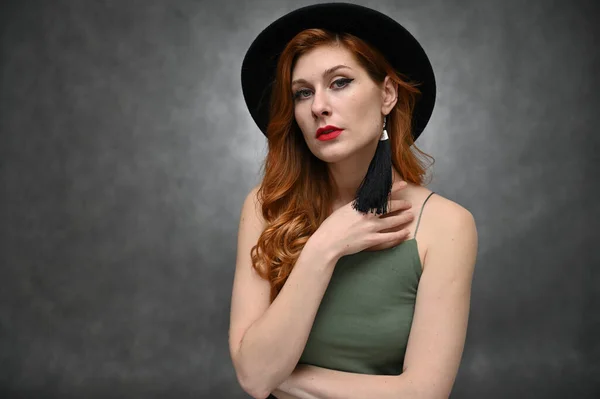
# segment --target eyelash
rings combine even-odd
[[[338,87],[338,89],[340,89],[344,88],[355,79],[345,78],[341,78],[336,80],[331,84],[337,84],[335,83],[341,82],[345,83],[342,87]],[[307,97],[301,97],[301,93],[302,93],[309,90],[307,89],[300,89],[293,94],[293,99],[296,100],[301,100],[305,98]]]

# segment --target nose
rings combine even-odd
[[[315,119],[317,119],[322,116],[331,116],[331,110],[329,102],[327,96],[326,92],[323,90],[315,90],[315,92],[313,95],[313,101],[311,107],[312,112]]]

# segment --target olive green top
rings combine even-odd
[[[299,363],[337,370],[364,374],[383,375],[397,375],[402,373],[405,352],[412,323],[418,286],[422,271],[422,267],[418,251],[416,236],[423,209],[422,206],[416,226],[414,237],[394,247],[378,251],[365,251],[342,257],[338,261],[317,313],[306,345]],[[422,205],[433,195],[432,191]]]

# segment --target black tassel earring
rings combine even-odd
[[[388,201],[392,186],[391,155],[391,147],[389,137],[385,128],[386,124],[386,117],[384,117],[383,132],[375,153],[365,177],[362,182],[357,191],[356,197],[352,207],[362,213],[368,213],[373,210],[376,214],[385,214],[388,209]]]

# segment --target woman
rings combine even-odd
[[[241,72],[244,97],[255,122],[267,137],[269,146],[263,181],[248,194],[241,213],[229,335],[231,357],[242,388],[255,398],[346,398],[448,398],[458,371],[466,334],[472,278],[477,248],[477,233],[472,215],[463,207],[423,187],[425,168],[417,155],[424,155],[413,144],[429,120],[435,99],[435,82],[429,61],[419,44],[401,25],[380,13],[357,5],[334,3],[303,7],[276,20],[257,37],[246,54]]]

